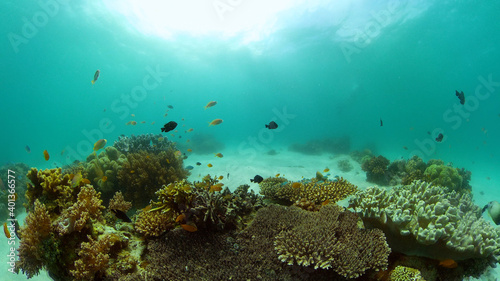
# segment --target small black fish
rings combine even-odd
[[[171,109],[173,109],[173,106],[171,105],[166,106]]]
[[[380,126],[383,126],[383,122],[381,118],[380,119]]]
[[[278,128],[277,122],[276,124],[274,121],[272,121],[268,124],[270,125],[265,125],[266,128],[270,129],[274,129]]]
[[[176,128],[177,124],[177,123],[173,121],[169,121],[171,122],[166,123],[161,130],[163,132],[168,132]]]
[[[259,175],[257,175],[253,178],[255,179],[250,179],[251,182],[257,183],[261,183],[263,180],[263,178]]]
[[[441,142],[443,140],[444,136],[442,133],[439,133],[439,134],[436,138],[435,140],[438,142]]]
[[[199,166],[203,164],[200,162],[196,162],[196,166],[197,165]]]
[[[426,134],[431,135],[431,132],[429,131],[426,132],[428,133]]]
[[[459,92],[456,89],[456,95],[460,101],[460,102],[463,106],[465,102],[465,97],[463,91]]]
[[[97,70],[94,75],[94,79],[90,82],[93,84],[95,84],[95,83],[99,77],[100,73],[100,70]]]
[[[120,210],[116,209],[111,209],[111,210],[118,219],[120,219],[125,222],[131,222],[131,220],[126,214],[126,213]]]
[[[227,177],[225,178],[229,179],[230,174],[228,173],[227,172]]]

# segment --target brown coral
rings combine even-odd
[[[149,200],[154,197],[155,192],[163,185],[167,185],[187,178],[189,172],[183,168],[183,162],[182,157],[175,157],[173,148],[166,151],[162,151],[157,154],[148,153],[143,151],[127,154],[128,162],[124,163],[117,176],[119,184],[123,189],[125,197],[130,198],[135,206],[141,207],[149,204]]]
[[[173,221],[171,217],[165,213],[160,211],[156,211],[150,212],[144,211],[139,214],[137,219],[135,223],[135,227],[136,231],[148,237],[155,236],[159,236],[161,235],[173,227]]]
[[[304,199],[315,204],[320,204],[326,202],[336,202],[346,198],[346,197],[355,193],[357,189],[357,187],[341,177],[338,181],[323,180],[325,181],[314,178],[310,180],[296,183],[287,181],[286,179],[280,180],[271,180],[267,179],[262,182],[261,188],[261,193],[267,197],[276,200],[280,200],[288,202],[290,204]]]
[[[94,188],[90,185],[83,186],[78,196],[77,201],[69,208],[63,211],[63,212],[54,223],[56,230],[62,235],[70,233],[74,231],[80,231],[92,220],[102,219],[102,210],[104,207],[100,198],[100,193],[96,192]]]
[[[75,269],[70,271],[71,275],[78,280],[94,280],[94,277],[97,272],[103,270],[108,266],[110,249],[113,244],[119,240],[114,234],[106,234],[98,238],[98,240],[94,240],[90,235],[88,236],[89,242],[82,242],[78,254],[79,258],[74,262]]]
[[[354,278],[359,276],[369,269],[386,269],[388,264],[388,258],[390,251],[382,231],[376,229],[372,230],[362,230],[357,227],[358,216],[348,211],[343,211],[343,208],[336,205],[329,205],[324,207],[317,213],[306,212],[301,215],[301,219],[296,222],[292,229],[283,231],[276,236],[275,247],[281,261],[291,265],[296,263],[303,266],[314,266],[315,269],[320,268],[326,269],[331,268],[346,278]]]
[[[16,267],[24,273],[30,278],[38,274],[45,264],[42,251],[40,245],[41,241],[50,234],[51,228],[51,224],[48,212],[44,204],[40,203],[37,199],[34,203],[33,211],[30,212],[26,218],[25,225],[21,227],[20,232],[22,239],[18,248],[19,256],[19,262],[17,262]]]
[[[109,209],[113,210],[119,210],[125,213],[132,207],[132,203],[125,200],[121,191],[115,193],[114,197],[110,200],[109,205]]]

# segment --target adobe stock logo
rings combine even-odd
[[[53,18],[59,13],[61,5],[65,5],[70,1],[66,0],[50,0],[46,1],[38,1],[38,3],[40,10],[36,11],[30,18],[22,17],[23,24],[21,28],[20,33],[8,32],[7,37],[16,55],[19,51],[19,47],[23,44],[28,44],[30,39],[34,38],[39,32],[41,28],[45,27],[49,22],[50,18]]]
[[[482,76],[477,78],[479,82],[475,89],[474,95],[467,95],[464,105],[456,103],[450,108],[444,111],[442,116],[445,123],[451,124],[451,130],[457,130],[462,126],[463,120],[469,118],[472,113],[479,109],[480,104],[489,98],[500,86],[500,82],[493,81],[492,74],[489,74],[487,79]],[[418,148],[410,153],[409,157],[416,155],[422,158],[425,156],[429,156],[435,153],[436,145],[434,138],[437,134],[441,133],[445,136],[443,141],[446,141],[446,137],[445,130],[441,128],[435,128],[432,132],[431,136],[422,140],[415,139],[414,142]]]

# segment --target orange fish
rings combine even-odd
[[[323,202],[322,203],[323,206],[329,204],[330,202],[330,200],[328,199]]]
[[[221,176],[220,175],[218,179],[221,180],[224,178],[222,175]]]
[[[178,215],[175,221],[175,222],[179,222],[184,220],[185,219],[185,215],[184,214],[180,214],[179,217]]]
[[[147,122],[145,121],[141,121],[142,124],[145,124]]]
[[[131,170],[130,172],[131,174],[135,173],[135,170]]]
[[[188,152],[192,152],[192,149],[187,149]]]
[[[84,178],[84,179],[81,180],[81,182],[83,182],[85,184],[90,184],[91,183],[90,180]]]
[[[4,222],[4,232],[6,237],[10,239],[11,237],[10,231],[8,229],[7,224],[8,223]]]
[[[210,192],[220,191],[222,190],[222,186],[225,184],[219,183],[215,185],[212,185],[210,188]]]
[[[213,167],[213,165],[209,163],[207,166],[209,167]]]
[[[329,168],[326,168],[322,171],[325,173],[329,172],[330,171]]]
[[[292,185],[293,188],[299,188],[303,185],[299,182],[294,182]]]
[[[186,131],[187,132],[191,132],[195,129],[191,128]]]
[[[156,124],[155,123],[154,120],[151,124],[152,125]]]
[[[196,226],[188,224],[181,224],[180,226],[185,230],[191,232],[196,232],[198,230]]]
[[[190,142],[189,138],[188,140],[187,138],[186,142]]]
[[[218,103],[216,101],[211,101],[204,107],[205,111],[206,109],[214,106]]]
[[[103,176],[102,179],[102,181],[103,183],[107,181],[107,176]]]
[[[143,212],[146,212],[152,209],[152,207],[153,206],[149,205],[142,209]]]
[[[106,139],[101,139],[95,142],[93,150],[96,151],[97,151],[102,148],[106,145],[107,141]]]
[[[279,173],[275,175],[275,177],[279,177],[280,175],[280,173]]]
[[[131,125],[131,122],[133,121],[129,121],[125,124],[127,125]]]
[[[220,153],[215,154],[216,157],[223,158],[223,155]]]
[[[131,114],[131,117],[135,117],[135,114]]]
[[[131,121],[131,125],[136,125],[138,123],[135,121]]]
[[[50,157],[48,152],[49,151],[45,150],[43,151],[45,160],[48,161]]]
[[[447,260],[443,260],[439,262],[439,266],[441,266],[447,268],[455,268],[459,265],[452,259],[445,259]]]
[[[215,119],[209,123],[209,126],[213,126],[221,124],[223,121],[222,119]]]

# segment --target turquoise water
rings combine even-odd
[[[0,3],[0,18],[2,67],[0,117],[2,121],[1,163],[23,162],[33,167],[51,168],[87,159],[97,138],[107,138],[109,145],[121,135],[159,133],[164,123],[173,120],[180,124],[178,136],[187,137],[186,129],[193,128],[195,133],[213,137],[235,151],[233,156],[244,162],[270,149],[327,137],[350,137],[351,149],[362,149],[368,146],[391,160],[419,155],[426,160],[437,158],[472,171],[473,192],[486,191],[486,196],[476,195],[477,204],[482,206],[493,198],[500,198],[498,169],[500,108],[499,3],[471,1],[403,1],[391,3],[384,1],[299,1],[271,4],[236,0],[223,12],[214,7],[219,1],[202,4],[192,3],[177,13],[175,0],[157,6],[168,27],[143,21],[147,14],[128,2],[102,1],[5,1]],[[271,132],[263,129],[273,119],[280,125],[279,129]],[[464,91],[467,103],[461,106],[454,90]],[[208,122],[218,117],[224,120],[221,125],[208,127]],[[211,100],[219,102],[215,107],[205,110],[204,106]],[[440,133],[444,133],[444,142],[438,143],[433,139]],[[93,86],[91,81],[97,68],[101,73]],[[43,150],[49,151],[50,161],[44,161]],[[138,121],[136,126],[126,125],[130,120]],[[194,32],[195,27],[211,29]],[[168,104],[173,106],[164,117]]]

